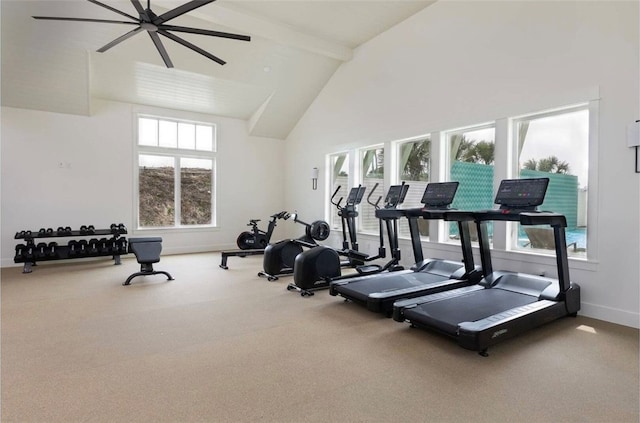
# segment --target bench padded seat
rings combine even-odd
[[[168,272],[162,271],[157,271],[153,269],[153,263],[158,263],[160,260],[160,254],[162,250],[162,237],[142,237],[140,238],[129,238],[129,252],[135,254],[137,260],[141,266],[141,270],[129,276],[123,285],[129,285],[132,279],[138,276],[142,276],[160,274],[165,274],[169,281],[174,279]]]

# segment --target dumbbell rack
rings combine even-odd
[[[37,262],[59,260],[93,257],[101,257],[112,256],[115,265],[121,264],[120,255],[128,253],[126,238],[120,236],[128,233],[123,225],[114,228],[112,224],[112,229],[74,230],[67,229],[62,231],[51,231],[47,232],[37,231],[24,231],[16,233],[14,239],[24,239],[26,244],[16,244],[16,250],[15,263],[24,263],[23,273],[30,273]],[[35,243],[34,239],[57,238],[63,237],[92,237],[91,241],[98,241],[98,244],[91,244],[87,240],[75,241],[68,241],[66,245],[56,245],[52,248],[50,243],[45,247],[40,247],[46,243]],[[99,235],[104,237],[98,240]],[[22,254],[18,254],[19,248]],[[105,239],[104,236],[111,236]],[[69,244],[74,245],[73,249]]]

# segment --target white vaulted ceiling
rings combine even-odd
[[[75,114],[90,115],[92,98],[97,98],[246,119],[252,135],[284,139],[342,62],[349,61],[358,46],[433,3],[432,0],[379,0],[333,1],[315,0],[259,1],[219,0],[172,20],[171,24],[252,36],[249,42],[189,34],[179,34],[183,38],[226,61],[227,65],[222,66],[166,38],[162,40],[175,67],[167,69],[148,35],[142,32],[103,53],[96,53],[97,49],[130,30],[130,26],[96,23],[34,20],[32,15],[122,20],[122,16],[84,0],[2,0],[1,5],[2,105],[6,106]],[[157,15],[187,2],[171,0],[151,0],[151,8]],[[101,0],[106,4],[136,17],[137,13],[130,1]]]

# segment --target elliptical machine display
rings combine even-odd
[[[327,222],[320,220],[316,220],[310,224],[299,220],[297,214],[292,214],[295,222],[305,226],[305,235],[297,239],[286,239],[273,244],[269,244],[264,250],[263,271],[259,272],[257,276],[265,277],[270,281],[278,280],[279,276],[293,273],[293,269],[296,256],[303,252],[303,247],[310,248],[318,247],[317,241],[322,241],[328,239],[330,232],[330,227]]]

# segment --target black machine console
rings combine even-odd
[[[384,209],[394,208],[398,205],[403,203],[406,197],[409,187],[410,186],[403,183],[402,185],[394,185],[390,187],[386,196],[385,200]]]
[[[503,180],[500,185],[496,195],[494,203],[500,205],[500,209],[535,210],[535,208],[543,203],[549,182],[549,178],[531,178],[529,179],[517,179]]]
[[[421,202],[424,206],[424,208],[437,209],[448,208],[453,201],[459,184],[459,182],[444,182],[442,183],[429,183],[424,192]]]
[[[347,198],[346,205],[349,206],[354,206],[358,205],[362,201],[366,188],[367,187],[361,186],[357,187],[352,187]]]

